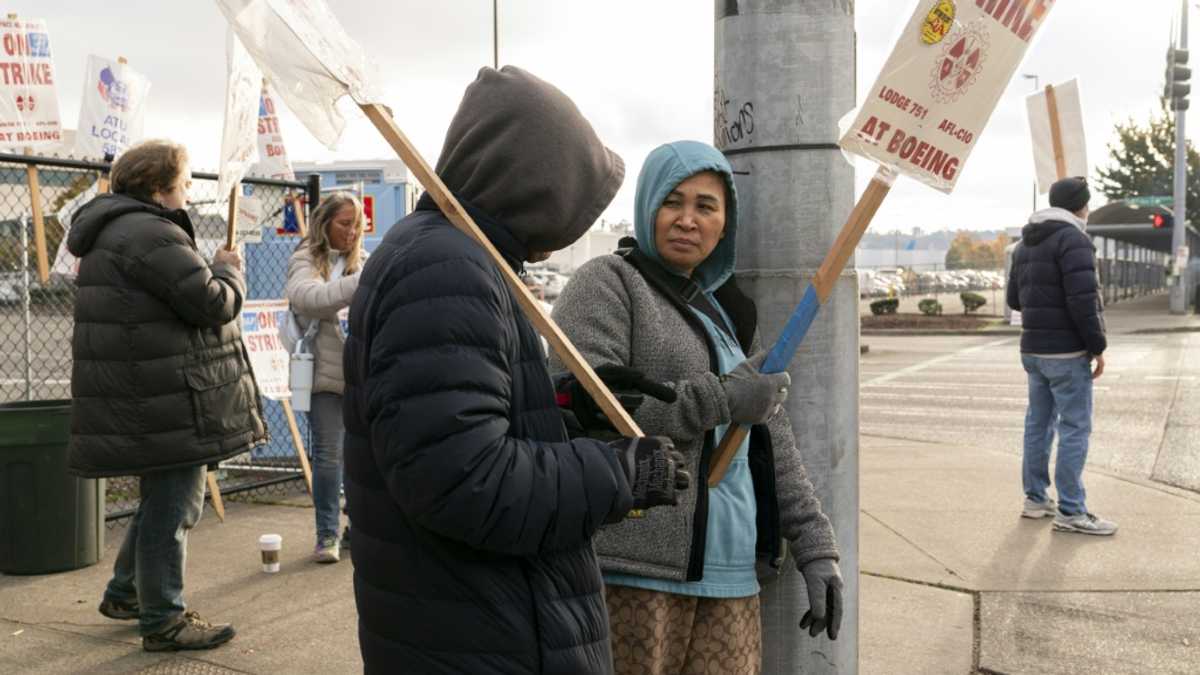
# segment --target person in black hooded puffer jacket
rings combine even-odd
[[[1022,313],[1021,359],[1028,376],[1029,400],[1026,416],[1023,455],[1024,518],[1053,517],[1054,530],[1096,535],[1112,535],[1118,526],[1087,511],[1082,475],[1092,430],[1093,380],[1102,375],[1107,344],[1095,262],[1095,248],[1085,231],[1090,192],[1085,178],[1077,177],[1060,180],[1050,187],[1050,208],[1034,214],[1023,230],[1020,244],[1015,248],[1006,294],[1009,307]],[[1050,449],[1056,430],[1059,437],[1054,483],[1060,502],[1048,498]]]
[[[522,313],[501,272],[482,247],[452,225],[427,194],[414,211],[391,229],[365,266],[350,308],[350,327],[344,351],[345,489],[354,535],[352,554],[361,653],[367,673],[548,673],[564,675],[613,672],[602,580],[590,539],[601,525],[621,520],[632,509],[677,503],[676,490],[686,488],[687,474],[674,468],[683,460],[666,439],[568,440],[537,332]],[[571,244],[587,230],[614,196],[624,175],[621,159],[604,147],[571,101],[558,89],[511,65],[500,70],[484,68],[468,88],[447,133],[437,172],[513,270]]]

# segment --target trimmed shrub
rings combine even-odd
[[[918,305],[919,310],[924,314],[928,316],[934,316],[941,315],[943,311],[943,306],[938,300],[930,298],[928,299],[921,300]]]
[[[986,304],[986,299],[980,294],[972,292],[962,292],[960,297],[964,306],[964,314],[968,314],[974,312]]]
[[[873,315],[896,314],[899,303],[899,298],[888,298],[875,301],[870,304],[870,308]]]

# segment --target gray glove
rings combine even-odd
[[[842,591],[844,584],[837,562],[829,557],[811,561],[799,568],[806,582],[810,608],[801,619],[799,626],[802,630],[808,629],[812,638],[818,635],[826,629],[830,640],[837,640],[843,613],[843,604]]]
[[[738,424],[749,425],[766,423],[777,411],[786,399],[791,376],[786,372],[767,374],[758,372],[768,353],[763,351],[744,361],[727,374],[720,378],[727,400],[731,421]]]

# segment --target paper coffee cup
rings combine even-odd
[[[274,573],[278,572],[280,568],[279,557],[282,545],[282,537],[278,534],[265,534],[260,537],[259,542],[263,571],[269,573]]]

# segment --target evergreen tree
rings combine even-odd
[[[1168,102],[1163,98],[1160,111],[1151,118],[1145,127],[1131,119],[1115,126],[1117,138],[1109,146],[1111,164],[1106,168],[1097,169],[1098,189],[1111,200],[1142,196],[1172,196],[1174,188],[1175,128],[1174,113],[1168,109]],[[1190,211],[1200,207],[1200,155],[1188,141],[1187,146],[1187,204]]]

